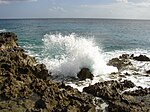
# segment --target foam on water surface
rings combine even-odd
[[[77,88],[81,91],[83,90],[83,88],[89,85],[92,85],[98,82],[106,81],[111,80],[129,80],[133,82],[136,86],[133,90],[137,89],[138,86],[140,86],[144,88],[150,87],[150,75],[145,72],[148,70],[149,70],[150,64],[150,62],[146,62],[138,61],[131,60],[132,63],[135,68],[135,71],[133,68],[133,70],[128,68],[124,70],[119,73],[114,74],[113,78],[112,76],[111,78],[112,74],[108,74],[102,75],[95,77],[94,78],[91,82],[89,81],[82,81],[83,84],[79,86],[74,83],[74,84],[70,82],[71,83],[69,83],[72,87]],[[147,56],[150,56],[149,54],[150,54],[148,50],[136,50],[130,51],[131,50],[127,51],[116,51],[102,54],[105,55],[105,60],[106,62],[111,59],[117,57],[118,57],[123,54],[135,54],[136,56],[140,56],[138,55],[143,54]],[[124,74],[128,73],[129,75],[129,76]],[[133,89],[128,89],[131,90]]]
[[[0,34],[2,32],[6,32],[8,30],[4,29],[0,29]]]

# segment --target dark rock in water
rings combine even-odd
[[[134,55],[135,54],[131,54],[130,59],[133,59]]]
[[[73,111],[84,112],[95,112],[95,106],[93,103],[93,96],[82,93],[73,88],[69,86],[65,86],[64,84],[57,83],[48,78],[50,74],[48,74],[48,70],[47,70],[45,65],[36,63],[36,59],[24,53],[24,50],[19,47],[16,42],[17,39],[15,34],[13,33],[0,33],[0,87],[0,111],[4,112],[8,111],[9,112],[41,112],[39,111],[46,112],[69,112]]]
[[[147,70],[146,73],[149,74],[150,74],[150,70]]]
[[[126,72],[125,75],[127,76],[129,76],[132,75]]]
[[[107,101],[109,105],[108,107],[108,111],[113,112],[145,112],[149,112],[150,110],[150,89],[143,89],[132,91],[122,92],[126,89],[134,87],[135,85],[130,81],[124,80],[126,81],[121,82],[115,81],[107,81],[94,84],[96,85],[91,85],[88,87],[86,87],[82,90],[84,91],[98,97],[100,97],[106,101]]]
[[[129,55],[128,54],[124,54],[118,58],[114,58],[110,60],[109,61],[107,65],[117,67],[118,69],[119,70],[120,70],[125,67],[132,65],[131,61],[129,59]]]
[[[77,77],[81,80],[89,79],[93,80],[94,75],[93,77],[93,75],[88,68],[82,68],[81,70],[77,75]]]
[[[121,59],[129,59],[130,58],[129,54],[122,54],[122,55],[118,57]]]
[[[140,55],[140,56],[133,57],[134,60],[139,61],[150,61],[150,58],[144,55]]]

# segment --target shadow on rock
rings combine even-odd
[[[135,85],[130,81],[124,80],[126,81],[121,82],[115,81],[108,81],[97,83],[94,85],[89,86],[84,88],[83,91],[93,95],[99,97],[103,99],[107,102],[108,102],[109,106],[108,107],[108,111],[113,112],[149,112],[150,110],[150,104],[149,100],[150,94],[150,90],[149,88],[145,89],[142,88],[138,90],[130,92],[122,92],[125,90],[131,88],[133,88]]]
[[[8,32],[4,33],[0,33],[0,111],[3,112],[37,112],[90,112],[94,112],[95,110],[95,106],[93,103],[93,96],[82,93],[75,89],[69,86],[65,86],[64,84],[54,82],[52,79],[48,79],[50,75],[44,64],[37,64],[35,58],[34,58],[24,53],[24,50],[21,49],[16,42],[17,38],[17,36],[13,33]]]

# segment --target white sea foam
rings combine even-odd
[[[95,76],[93,80],[91,81],[87,80],[78,82],[79,81],[71,82],[65,81],[66,84],[78,89],[80,91],[82,91],[84,87],[89,86],[87,85],[92,85],[98,82],[110,80],[120,80],[120,77],[116,75],[116,78],[111,79],[109,73],[113,72],[117,72],[117,69],[113,67],[107,66],[106,64],[109,60],[113,58],[118,57],[123,54],[133,54],[137,55],[137,56],[141,54],[150,57],[150,51],[148,50],[139,49],[122,51],[103,52],[100,47],[96,45],[94,39],[89,39],[79,36],[75,34],[66,35],[58,34],[46,34],[43,39],[44,46],[43,49],[42,54],[42,58],[41,62],[44,63],[52,74],[53,75],[69,76],[73,76],[76,77],[76,75],[80,70],[80,69],[84,67],[88,67],[92,72]],[[127,73],[131,74],[131,76],[124,76],[126,77],[121,79],[123,80],[130,80],[138,86],[147,87],[149,87],[150,78],[145,75],[145,71],[150,69],[149,68],[150,66],[149,62],[140,62],[131,60],[133,65],[138,71],[130,70],[129,69],[122,71],[122,74]],[[136,72],[142,75],[134,75],[135,71]]]
[[[121,72],[122,75],[124,75],[126,73],[130,74],[129,76],[125,76],[124,78],[122,77],[122,78],[117,74],[116,73],[114,78],[110,77],[112,75],[108,74],[103,75],[95,77],[94,78],[91,82],[90,82],[86,80],[87,81],[82,81],[82,84],[79,85],[75,83],[71,82],[67,83],[67,85],[69,85],[73,87],[79,89],[77,90],[82,91],[84,87],[89,86],[87,85],[92,85],[98,82],[106,81],[111,80],[118,80],[122,79],[122,81],[125,80],[131,80],[137,87],[140,86],[144,88],[146,87],[150,87],[150,78],[148,75],[147,77],[146,71],[150,69],[150,63],[148,62],[144,62],[131,60],[132,63],[135,68],[135,71],[133,68],[133,70],[128,69],[128,68]],[[118,57],[123,54],[134,54],[135,56],[139,56],[140,54],[145,55],[149,57],[150,57],[150,51],[148,50],[137,49],[133,50],[120,51],[116,50],[118,51],[107,52],[103,52],[103,54],[105,62],[109,62],[107,61],[113,58]]]
[[[127,73],[131,75],[129,76],[124,76],[126,77],[121,79],[125,80],[131,80],[136,86],[140,86],[144,88],[149,87],[150,87],[150,79],[149,74],[146,73],[147,70],[150,70],[150,62],[144,61],[139,61],[131,60],[131,62],[133,66],[134,69],[132,70],[133,69],[128,69],[128,68],[123,71],[122,70],[122,74],[123,74]],[[134,54],[136,56],[142,55],[146,55],[146,56],[150,57],[150,50],[138,49],[133,49],[129,50],[119,51],[118,50],[111,52],[106,52],[103,54],[105,57],[105,61],[107,61],[113,58],[118,57],[123,54],[130,54],[128,55]],[[105,75],[101,77],[105,80],[112,80],[109,77],[109,75]],[[117,77],[116,80],[120,79],[121,78]]]
[[[66,35],[58,34],[45,34],[43,40],[44,44],[43,57],[45,57],[44,60],[41,61],[46,64],[47,68],[54,74],[52,75],[56,75],[60,74],[66,76],[76,76],[76,74],[82,69],[80,68],[86,67],[90,69],[95,76],[100,75],[101,75],[112,72],[116,72],[117,70],[115,67],[107,66],[104,60],[103,59],[102,51],[101,50],[95,43],[93,39],[89,39],[82,37],[78,36],[75,34]]]
[[[128,55],[134,54],[134,56],[138,56],[142,54],[142,55],[146,55],[146,56],[150,57],[150,50],[145,50],[137,48],[138,49],[131,49],[127,50],[129,49],[125,50],[117,50],[109,52],[105,52],[103,53],[104,57],[104,60],[107,61],[113,58],[118,57],[123,54],[130,54]]]
[[[6,32],[6,29],[0,29],[0,32]]]

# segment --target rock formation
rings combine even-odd
[[[109,61],[107,65],[117,67],[119,71],[120,70],[123,68],[128,67],[126,66],[131,66],[132,64],[130,60],[128,59],[130,58],[128,54],[124,54],[118,58],[114,58],[110,60]]]
[[[150,61],[150,58],[144,55],[140,55],[132,58],[135,60],[138,61]]]
[[[126,81],[121,82],[115,81],[107,81],[94,84],[96,85],[91,85],[88,87],[86,87],[82,90],[97,97],[99,97],[105,100],[109,104],[108,109],[109,112],[149,112],[150,110],[150,100],[149,102],[150,96],[150,88],[146,88],[144,89],[140,87],[138,90],[133,91],[129,91],[123,92],[125,90],[131,88],[133,88],[135,85],[130,81],[124,80]]]
[[[88,68],[82,68],[81,70],[77,75],[77,76],[80,80],[91,79],[92,80],[94,76],[93,75]]]
[[[96,104],[95,106],[93,100],[95,97],[99,97],[106,101],[109,104],[108,109],[109,112],[150,112],[150,88],[146,88],[138,87],[138,90],[130,91],[124,91],[128,89],[135,87],[135,85],[130,81],[125,80],[121,82],[115,81],[106,81],[97,83],[84,88],[82,93],[75,89],[62,83],[61,82],[57,83],[52,80],[50,75],[45,65],[43,64],[38,64],[35,59],[35,58],[25,54],[24,50],[18,46],[17,42],[17,36],[14,33],[8,32],[4,33],[0,33],[0,112],[96,112]],[[127,66],[132,65],[130,61],[131,57],[126,54],[124,54],[118,58],[115,58],[109,61],[109,65],[112,65],[116,67],[120,70]],[[86,78],[93,79],[93,75],[88,68],[83,68],[78,74],[79,80],[85,80]],[[149,61],[148,57],[142,56],[136,57],[132,56],[132,59],[140,61]],[[99,111],[103,111],[100,108]],[[146,72],[149,73],[149,71]]]
[[[33,111],[40,112],[74,112],[93,112],[95,111],[95,107],[93,103],[93,96],[82,93],[75,89],[69,86],[66,86],[62,83],[57,83],[48,78],[50,75],[44,64],[38,64],[34,58],[24,53],[24,50],[20,48],[16,42],[17,40],[17,36],[13,33],[7,32],[5,33],[0,33],[0,111],[3,112],[35,112]]]

